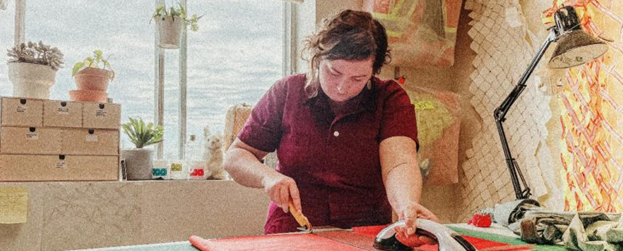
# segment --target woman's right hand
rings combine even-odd
[[[289,202],[292,201],[295,208],[300,214],[302,211],[299,192],[298,188],[294,179],[277,172],[275,172],[265,176],[262,180],[262,184],[265,191],[269,194],[271,201],[284,210],[286,214],[289,210]]]

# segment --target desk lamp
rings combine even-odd
[[[565,6],[556,11],[554,15],[555,25],[549,29],[549,35],[512,91],[499,107],[495,109],[494,114],[498,130],[514,190],[517,199],[524,199],[530,197],[531,193],[530,189],[527,184],[516,161],[511,154],[502,123],[507,119],[505,117],[510,108],[526,87],[526,82],[549,46],[553,42],[557,42],[557,46],[548,64],[548,67],[557,69],[574,67],[589,62],[602,55],[607,51],[607,45],[599,39],[595,38],[583,31],[579,19],[575,10],[572,6]]]

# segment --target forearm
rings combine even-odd
[[[389,201],[392,207],[397,212],[414,203],[418,203],[419,205],[422,186],[422,181],[421,174],[417,165],[417,163],[409,163],[412,161],[404,161],[406,162],[397,163],[394,167],[389,169],[385,176],[385,186]]]
[[[255,155],[248,151],[240,148],[236,148],[228,150],[223,163],[225,169],[236,182],[246,187],[263,188],[263,178],[277,175],[276,171],[261,163]]]
[[[420,171],[418,165],[416,147],[416,143],[412,139],[405,137],[391,137],[381,142],[380,147],[380,156],[382,171],[382,176],[389,201],[394,211],[399,212],[410,205],[419,204],[422,186],[422,180]]]

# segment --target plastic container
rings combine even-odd
[[[189,141],[186,143],[185,152],[185,160],[186,164],[189,169],[188,175],[188,179],[198,180],[202,180],[206,179],[205,170],[205,161],[203,158],[203,148],[196,136],[197,135],[190,135]]]
[[[170,179],[170,166],[168,161],[167,160],[157,159],[159,160],[154,160],[153,164],[152,175],[152,179]]]
[[[172,160],[169,165],[170,169],[169,175],[170,179],[177,180],[185,180],[187,177],[187,173],[188,173],[186,165],[184,161],[182,160]]]

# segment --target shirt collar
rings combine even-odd
[[[363,89],[359,95],[355,96],[352,100],[348,101],[347,106],[344,113],[352,114],[357,113],[361,111],[366,111],[373,112],[376,108],[377,84],[380,80],[375,77],[370,78],[372,81],[370,85],[366,85]],[[317,109],[321,111],[329,111],[331,110],[329,97],[323,92],[322,88],[319,87],[318,94],[313,97],[306,97],[304,100],[304,104],[308,105],[313,108]]]

